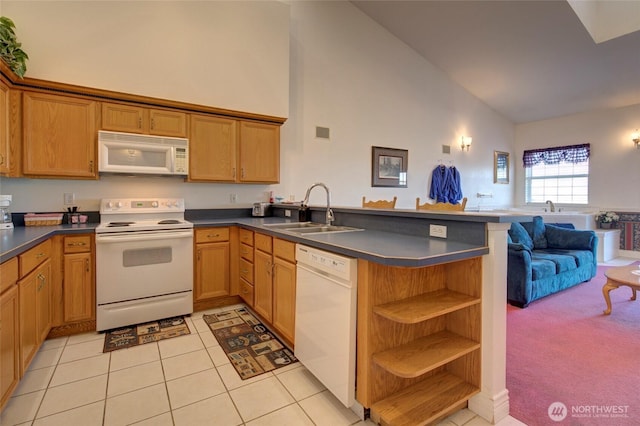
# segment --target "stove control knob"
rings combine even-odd
[[[116,207],[119,208],[123,207],[123,203],[121,201],[117,201],[119,202],[116,202]]]
[[[177,201],[173,201],[172,204],[172,206],[178,208],[180,205],[181,204]]]
[[[151,204],[152,207],[157,208],[159,205],[157,201],[152,201]]]
[[[113,202],[109,201],[107,202],[106,203],[106,207],[110,209],[111,207],[112,209],[114,205]]]

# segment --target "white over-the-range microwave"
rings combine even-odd
[[[118,132],[98,131],[98,140],[99,172],[104,173],[166,175],[188,176],[189,154],[189,139],[171,137],[146,135]]]

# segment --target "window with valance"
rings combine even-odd
[[[555,203],[574,204],[588,204],[588,187],[590,144],[579,144],[581,145],[564,146],[530,150],[525,150],[523,156],[523,163],[525,170],[525,199],[527,203],[545,203],[548,199]]]

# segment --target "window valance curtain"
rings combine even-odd
[[[543,162],[545,165],[557,164],[561,162],[576,163],[587,161],[590,155],[590,144],[582,144],[569,146],[547,148],[531,150],[524,150],[523,163],[524,167],[530,167]]]

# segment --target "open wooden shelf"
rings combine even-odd
[[[433,318],[476,304],[480,303],[481,299],[479,297],[475,297],[447,289],[443,289],[422,294],[398,301],[376,306],[373,308],[373,312],[383,317],[396,322],[407,324],[413,324]]]
[[[470,352],[480,348],[480,343],[457,335],[448,331],[442,331],[415,340],[407,344],[384,351],[373,355],[373,361],[381,367],[398,377],[407,378],[415,378],[465,355]]]
[[[385,425],[402,426],[410,426],[427,425],[448,414],[451,408],[462,404],[475,394],[479,393],[479,388],[450,373],[443,371],[398,392],[382,400],[375,403],[371,406],[371,418],[374,422]]]

